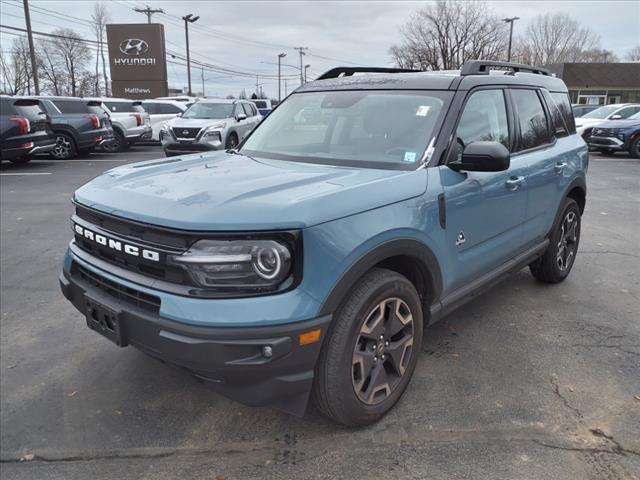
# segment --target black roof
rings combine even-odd
[[[562,80],[550,75],[545,69],[504,62],[472,61],[465,63],[461,71],[434,71],[426,72],[374,67],[337,67],[320,76],[318,80],[310,82],[298,88],[295,92],[304,92],[330,90],[439,90],[468,90],[482,85],[508,86],[512,85],[542,87],[555,92],[567,92],[567,88]],[[492,70],[491,67],[498,67],[502,70]]]

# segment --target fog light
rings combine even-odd
[[[262,347],[262,356],[266,358],[271,358],[273,355],[273,351],[271,346],[267,345],[266,345]]]

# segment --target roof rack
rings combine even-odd
[[[525,72],[548,76],[550,75],[549,71],[543,68],[535,67],[527,65],[509,62],[482,60],[474,60],[470,61],[466,61],[463,66],[460,73],[461,76],[474,75],[487,75],[490,73],[491,67],[498,67],[510,69],[513,73],[520,72]]]
[[[343,76],[351,76],[355,73],[409,73],[422,72],[419,70],[406,69],[398,68],[376,67],[336,67],[329,70],[318,77],[317,80],[320,80],[336,78]]]

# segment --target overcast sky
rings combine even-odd
[[[251,74],[277,74],[277,53],[286,52],[285,64],[299,65],[299,57],[293,47],[300,46],[309,48],[303,64],[310,64],[308,74],[311,79],[335,65],[392,65],[387,49],[400,40],[399,31],[412,14],[428,2],[372,1],[362,2],[346,1],[328,2],[172,1],[112,0],[105,2],[114,23],[146,23],[146,17],[131,10],[148,4],[153,8],[162,8],[166,13],[154,15],[153,20],[164,24],[168,50],[184,56],[184,29],[181,17],[189,12],[201,17],[190,29],[190,45],[193,59]],[[613,50],[621,57],[635,45],[640,44],[640,1],[489,1],[490,8],[501,17],[520,16],[513,33],[521,32],[537,14],[564,11],[600,35],[603,48]],[[87,38],[93,38],[89,25],[82,22],[89,19],[94,1],[30,0],[32,28],[37,31],[48,32],[60,27],[72,28]],[[230,76],[204,71],[206,96],[225,96],[230,93],[237,96],[244,87],[250,94],[255,88],[256,78]],[[24,28],[24,18],[21,0],[1,0],[0,19],[2,24]],[[172,88],[186,86],[186,67],[168,63],[169,84]],[[277,97],[277,80],[268,78],[259,80],[267,94]],[[289,90],[299,84],[298,70],[284,65],[283,74],[292,75],[288,80]],[[192,68],[193,90],[201,90],[201,69]],[[0,38],[4,51],[14,37],[2,32]]]

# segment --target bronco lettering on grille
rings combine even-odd
[[[74,223],[74,231],[79,235],[86,239],[116,251],[125,253],[129,255],[156,262],[160,262],[160,253],[152,250],[146,249],[119,241],[94,232],[79,225]]]

